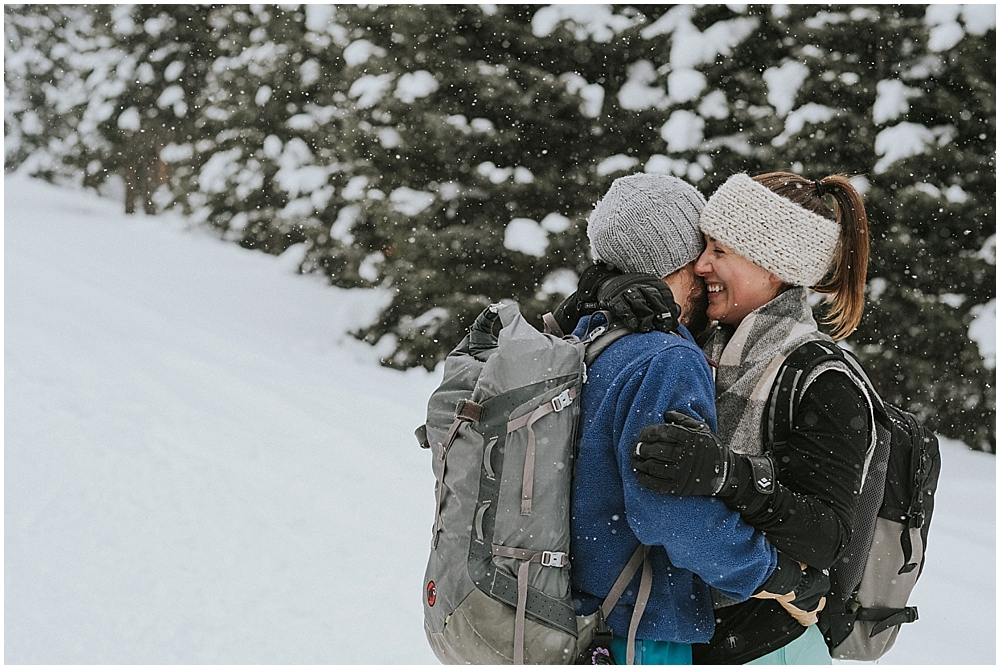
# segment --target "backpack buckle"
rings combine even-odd
[[[547,551],[543,551],[541,557],[541,565],[548,567],[563,567],[568,561],[567,554],[563,552]]]
[[[570,395],[569,389],[565,390],[559,395],[551,400],[552,407],[555,412],[559,412],[572,403],[572,398]]]

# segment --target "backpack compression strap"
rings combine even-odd
[[[449,429],[444,440],[441,444],[438,456],[442,460],[440,480],[436,486],[436,510],[435,519],[432,529],[432,550],[437,547],[441,518],[442,497],[444,493],[444,481],[447,464],[447,454],[457,435],[459,427],[466,422],[478,422],[482,416],[483,406],[469,400],[459,400],[456,409],[456,417]],[[424,429],[423,436],[424,442],[426,442],[426,429]]]
[[[926,427],[921,426],[913,415],[908,412],[891,407],[889,416],[895,428],[893,439],[899,438],[910,441],[912,446],[909,450],[910,459],[909,470],[913,473],[910,483],[913,487],[912,493],[906,506],[889,507],[886,503],[880,511],[880,516],[904,524],[907,528],[920,529],[928,519],[928,513],[925,508],[926,483],[934,468],[931,457],[925,447],[917,447],[922,442],[930,442],[933,436]],[[904,564],[899,571],[900,576],[919,567],[917,562],[911,562],[913,549],[909,531],[904,531],[901,538],[901,547],[903,551]],[[904,437],[897,437],[897,432],[902,433]]]
[[[516,548],[493,544],[490,549],[493,555],[522,561],[518,568],[517,581],[517,601],[515,609],[514,646],[513,664],[524,664],[524,643],[528,588],[528,572],[530,563],[538,563],[546,567],[566,567],[570,565],[569,556],[564,553]],[[648,556],[649,546],[640,544],[616,580],[600,608],[604,620],[608,617],[638,570],[642,567],[639,590],[630,623],[628,634],[627,664],[634,664],[634,648],[638,625],[649,600],[652,582],[652,569]]]
[[[525,620],[527,607],[528,585],[528,570],[531,563],[536,562],[548,567],[564,567],[570,564],[568,555],[562,552],[542,551],[508,547],[495,544],[491,546],[493,555],[521,560],[517,575],[517,600],[515,613],[513,664],[524,664],[524,650]]]
[[[536,447],[535,436],[532,426],[538,419],[550,413],[560,411],[576,399],[577,390],[574,386],[564,391],[558,396],[542,404],[530,413],[509,422],[506,430],[508,434],[523,427],[527,427],[528,434],[522,485],[521,515],[530,515],[532,506],[534,469]],[[585,363],[588,367],[609,345],[632,332],[622,324],[615,324],[609,327],[602,326],[591,332],[584,342],[586,346]]]
[[[536,446],[535,436],[532,426],[538,419],[550,413],[561,411],[572,403],[576,397],[577,392],[575,387],[570,387],[552,399],[543,403],[530,413],[508,422],[506,430],[507,434],[527,426],[527,444],[522,482],[521,515],[530,515],[532,506],[534,470]]]
[[[877,622],[868,636],[873,638],[878,634],[892,627],[916,621],[918,617],[916,607],[886,608],[862,607],[857,610],[855,620]]]

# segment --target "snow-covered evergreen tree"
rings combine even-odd
[[[867,315],[849,342],[864,359],[887,399],[916,410],[935,430],[979,448],[995,449],[995,349],[977,347],[977,329],[995,314],[995,7],[990,5],[819,6],[815,5],[527,5],[83,6],[5,5],[5,154],[8,167],[91,186],[132,179],[146,210],[178,207],[233,241],[274,254],[295,246],[303,272],[320,272],[339,287],[384,286],[393,297],[377,321],[356,335],[384,347],[387,365],[435,367],[484,305],[514,297],[530,320],[557,305],[589,261],[585,219],[614,178],[638,171],[670,173],[695,183],[707,195],[733,173],[787,170],[815,178],[838,172],[854,175],[868,202],[873,247]]]
[[[932,6],[927,8],[907,6],[866,19],[876,35],[878,77],[868,81],[872,128],[868,132],[876,160],[869,170],[871,214],[873,225],[870,315],[857,337],[876,379],[890,400],[917,408],[936,430],[984,450],[995,448],[995,364],[988,366],[969,332],[974,316],[992,301],[995,315],[995,43],[995,6]],[[889,18],[915,25],[912,30],[895,31]]]
[[[108,154],[108,146],[97,131],[97,124],[114,111],[108,100],[117,94],[103,84],[115,70],[122,55],[104,29],[109,19],[108,8],[71,5],[5,5],[5,166],[62,183],[98,185],[91,177],[102,170],[100,156]]]
[[[464,7],[443,5],[358,8],[351,13],[352,41],[344,51],[346,68],[353,80],[348,91],[359,121],[352,137],[359,162],[349,192],[357,201],[343,209],[337,229],[365,253],[357,271],[372,281],[387,281],[396,295],[380,320],[362,334],[371,342],[389,335],[397,344],[386,362],[396,366],[435,365],[484,306],[506,297],[518,298],[527,317],[534,318],[572,289],[575,269],[587,260],[581,222],[603,187],[592,180],[594,148],[579,138],[592,125],[573,81],[566,78],[568,55],[551,42],[533,34],[533,9],[512,6]],[[328,254],[344,257],[335,239],[330,241]]]
[[[218,45],[213,23],[213,10],[205,5],[116,5],[111,10],[111,21],[107,27],[122,53],[120,64],[105,84],[114,102],[114,110],[97,127],[112,150],[104,159],[103,170],[120,176],[124,182],[126,212],[138,206],[151,214],[175,202],[174,194],[183,182],[174,178],[174,164],[183,162],[189,155],[188,145],[201,128],[196,122],[199,100],[203,96],[212,56]]]
[[[215,38],[205,69],[205,81],[198,99],[195,121],[200,131],[185,149],[187,170],[183,174],[183,205],[197,220],[207,222],[226,237],[251,248],[277,253],[304,240],[303,229],[310,224],[317,210],[322,211],[330,194],[328,168],[317,154],[315,140],[331,114],[315,111],[317,74],[302,74],[310,69],[310,44],[307,39],[306,14],[302,9],[255,5],[215,7],[209,19]]]
[[[868,201],[873,256],[870,271],[869,307],[859,330],[846,342],[858,351],[887,400],[911,408],[937,430],[987,450],[995,448],[995,363],[985,360],[968,329],[977,313],[995,313],[995,218],[990,205],[995,189],[995,8],[980,6],[923,6],[830,8],[814,6],[784,6],[740,8],[679,6],[644,31],[644,35],[669,35],[671,42],[667,92],[672,77],[690,84],[689,100],[674,106],[663,131],[669,147],[665,165],[682,169],[693,157],[709,170],[703,179],[686,174],[708,193],[732,173],[786,170],[817,178],[833,173],[850,173]],[[702,78],[678,66],[690,64]]]

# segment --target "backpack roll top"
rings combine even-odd
[[[892,648],[902,624],[917,620],[917,608],[906,604],[923,568],[934,497],[941,467],[938,439],[910,413],[882,401],[856,356],[829,341],[810,341],[790,353],[780,369],[768,401],[765,443],[772,445],[788,438],[803,385],[816,366],[829,360],[841,360],[866,388],[875,420],[875,441],[867,457],[851,538],[830,573],[831,585],[826,607],[819,614],[819,624],[833,658],[847,660],[872,661],[880,658]]]

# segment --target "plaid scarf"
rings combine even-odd
[[[719,436],[734,452],[759,456],[763,451],[763,423],[765,406],[778,370],[788,354],[800,345],[811,340],[833,341],[819,331],[806,297],[808,291],[801,287],[792,287],[745,317],[734,332],[718,328],[705,344],[706,355],[719,363],[716,373],[716,395]]]

